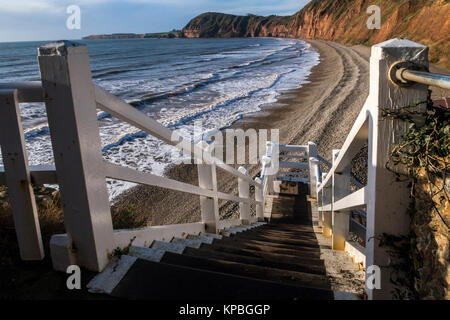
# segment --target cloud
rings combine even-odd
[[[206,11],[215,11],[239,13],[245,14],[251,12],[278,12],[297,11],[308,1],[304,0],[266,0],[193,0],[189,1],[183,0],[0,0],[0,13],[26,13],[53,14],[59,14],[65,11],[68,6],[74,4],[84,8],[112,4],[122,4],[155,5],[169,7],[187,7],[199,9]]]
[[[0,0],[0,13],[22,13],[57,14],[65,12],[66,8],[71,5],[88,6],[92,6],[102,4],[109,2],[114,2],[117,0]]]

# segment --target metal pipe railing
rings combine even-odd
[[[450,75],[437,74],[421,71],[417,71],[405,68],[397,70],[396,75],[399,80],[406,82],[414,82],[432,86],[440,87],[441,88],[450,90]]]

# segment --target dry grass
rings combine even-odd
[[[15,299],[105,299],[102,295],[91,295],[85,289],[78,291],[69,291],[66,287],[67,274],[53,271],[50,255],[49,244],[51,235],[65,233],[64,221],[59,192],[53,189],[38,187],[34,188],[38,210],[39,222],[46,256],[43,261],[27,262],[21,260],[17,240],[11,208],[6,188],[0,185],[0,298]],[[117,224],[124,227],[130,226],[135,227],[139,226],[139,222],[135,221],[133,215],[127,215],[123,212],[115,212]],[[82,274],[82,285],[84,289],[87,283],[94,274],[83,269]]]

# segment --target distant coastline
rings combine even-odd
[[[137,34],[133,33],[118,33],[110,34],[92,35],[81,38],[84,40],[99,39],[133,39],[156,38],[178,38],[182,37],[182,33],[181,30],[173,30],[168,32],[152,33]]]

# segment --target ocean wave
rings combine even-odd
[[[193,122],[199,120],[204,124],[205,134],[209,131],[226,128],[246,114],[259,111],[262,105],[275,102],[283,91],[299,87],[305,80],[311,69],[318,61],[318,54],[313,51],[308,44],[295,40],[254,39],[260,43],[248,43],[243,39],[231,50],[222,50],[223,42],[218,41],[217,48],[208,48],[200,47],[203,54],[198,53],[193,57],[191,49],[187,58],[182,60],[169,53],[167,60],[164,64],[159,63],[161,58],[141,63],[139,53],[128,55],[138,57],[138,61],[131,59],[118,50],[111,55],[92,55],[95,83],[171,129],[181,129],[189,133]],[[163,174],[165,168],[171,165],[171,147],[139,129],[119,120],[100,109],[97,113],[104,159],[114,163],[157,174]],[[53,156],[48,125],[45,120],[45,106],[31,110],[24,118],[25,136],[30,164],[49,164],[53,162]],[[132,184],[108,180],[108,188],[112,198],[134,185]],[[119,65],[114,66],[115,60]]]

